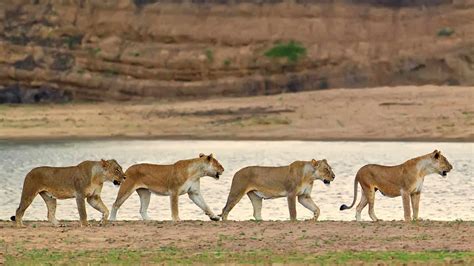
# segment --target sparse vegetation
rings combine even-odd
[[[67,45],[69,49],[73,49],[80,45],[81,42],[83,37],[82,35],[77,35],[75,36],[66,36],[64,37],[64,41]]]
[[[39,249],[22,251],[16,256],[6,255],[6,265],[15,265],[52,264],[59,265],[66,264],[72,261],[76,264],[118,264],[122,265],[143,263],[148,264],[160,263],[169,264],[187,264],[196,263],[200,264],[231,263],[260,264],[276,263],[333,264],[346,264],[352,262],[366,263],[381,262],[398,265],[409,262],[432,263],[453,263],[468,264],[473,261],[474,252],[425,251],[421,252],[387,251],[349,252],[332,252],[324,254],[304,253],[291,252],[283,254],[277,254],[265,249],[256,251],[233,252],[223,249],[208,250],[198,253],[191,254],[174,247],[162,247],[155,250],[137,250],[115,249],[100,251],[83,251],[65,252],[51,251],[47,249]]]
[[[449,27],[445,27],[441,29],[440,29],[437,34],[437,36],[442,37],[448,37],[455,33],[454,29],[453,29]]]
[[[205,52],[206,57],[208,61],[208,62],[212,62],[214,61],[214,57],[213,52],[211,49],[206,49]]]
[[[107,75],[112,76],[112,75],[114,76],[119,74],[119,71],[115,69],[107,69],[103,72]]]
[[[138,57],[142,54],[139,53],[141,52],[136,51],[132,52],[129,54],[131,56]]]
[[[266,57],[273,58],[287,58],[288,63],[296,63],[301,57],[306,55],[306,48],[302,46],[303,45],[299,43],[294,41],[291,41],[287,43],[276,43],[271,49],[267,50],[264,54]]]
[[[90,47],[86,49],[90,55],[94,56],[98,55],[101,51],[101,48],[95,47],[97,48],[92,48]]]
[[[254,125],[286,125],[291,124],[291,120],[285,117],[280,117],[266,116],[264,117],[256,117],[252,118],[249,120],[249,124]]]
[[[223,64],[225,67],[229,67],[231,63],[231,60],[228,58],[224,60]]]

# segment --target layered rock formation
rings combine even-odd
[[[3,0],[0,4],[0,87],[19,86],[24,90],[31,88],[46,88],[60,91],[61,95],[80,100],[121,100],[153,98],[240,96],[341,87],[362,87],[409,84],[431,84],[474,85],[474,0],[412,0],[315,1],[311,0],[193,0],[170,1],[145,0]],[[266,57],[264,53],[278,42],[292,41],[296,41],[306,48],[306,55],[296,62]]]

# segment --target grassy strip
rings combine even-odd
[[[136,264],[140,263],[189,264],[197,263],[208,264],[242,263],[249,264],[287,263],[335,264],[345,264],[353,262],[360,262],[371,263],[380,261],[390,264],[401,264],[412,262],[449,264],[454,263],[470,264],[474,262],[474,252],[427,251],[419,252],[406,252],[400,251],[338,252],[319,255],[299,253],[276,254],[266,250],[260,250],[253,252],[229,252],[221,250],[208,251],[193,254],[171,247],[162,247],[155,250],[139,251],[120,249],[116,249],[101,251],[77,251],[71,252],[51,251],[47,249],[25,250],[20,252],[17,256],[6,255],[6,265],[29,265],[94,264]]]

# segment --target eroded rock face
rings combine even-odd
[[[419,0],[415,1],[375,0],[351,1],[276,1],[236,0],[204,1],[187,0],[179,1],[130,0],[90,1],[57,0],[49,1],[4,0],[0,4],[0,85],[19,84],[26,88],[52,87],[67,91],[77,99],[104,100],[127,100],[148,97],[155,98],[239,96],[322,89],[338,87],[356,87],[413,84],[447,84],[474,85],[474,1]],[[270,59],[263,54],[277,42],[294,40],[306,47],[307,55],[296,62],[289,62],[285,59]],[[14,96],[4,96],[14,101]]]
[[[16,84],[3,87],[0,86],[0,104],[11,103],[11,104],[26,103],[30,104],[33,103],[62,103],[66,102],[71,101],[73,97],[71,92],[62,90],[55,88],[49,87],[45,85],[37,87],[22,86],[18,84]]]

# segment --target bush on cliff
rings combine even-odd
[[[291,41],[287,43],[278,43],[276,44],[270,49],[265,52],[264,55],[270,58],[287,58],[288,62],[292,63],[296,63],[302,56],[306,55],[306,48],[304,47],[299,43],[294,41]]]

